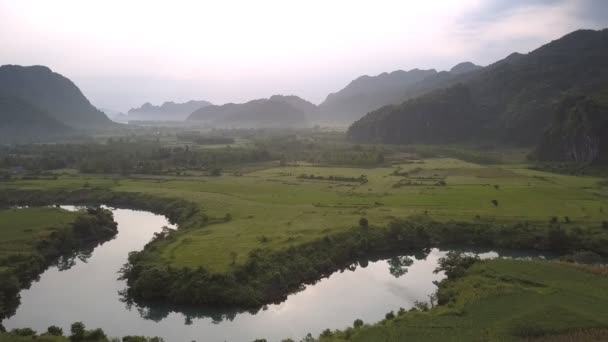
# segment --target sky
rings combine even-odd
[[[460,62],[468,61],[485,66],[514,52],[526,53],[571,31],[582,28],[599,29],[608,27],[608,0],[389,0],[305,0],[299,1],[281,0],[165,1],[143,0],[0,0],[0,64],[45,65],[75,82],[96,107],[125,112],[146,102],[157,104],[167,101],[207,100],[217,104],[246,101],[275,94],[298,95],[314,103],[321,103],[329,93],[336,92],[361,75],[374,75],[395,70],[430,69],[445,70]]]

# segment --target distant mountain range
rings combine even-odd
[[[464,73],[443,76],[439,73],[415,84],[406,91],[410,99],[398,105],[390,105],[371,112],[350,126],[347,134],[353,141],[396,144],[419,143],[468,142],[483,140],[509,144],[534,145],[540,141],[544,131],[556,123],[554,118],[565,98],[576,96],[592,96],[608,88],[608,31],[578,30],[526,54],[513,54],[485,68],[470,68]]]
[[[310,126],[310,118],[317,116],[318,109],[315,105],[296,96],[292,96],[274,95],[268,99],[259,99],[240,104],[229,103],[222,105],[215,105],[204,107],[192,113],[187,120],[192,121],[198,121],[212,127],[217,127],[228,128],[232,127],[245,128],[256,128],[305,127]]]
[[[196,101],[192,100],[184,103],[166,102],[159,106],[157,106],[147,103],[138,108],[134,108],[128,111],[128,120],[162,121],[183,121],[192,113],[198,109],[212,105],[212,103],[205,101]]]
[[[399,70],[374,76],[362,76],[354,80],[343,89],[335,93],[329,94],[324,102],[319,105],[321,119],[329,121],[351,123],[369,112],[390,104],[398,104],[409,98],[418,94],[417,87],[425,88],[425,82],[435,82],[439,80],[447,79],[457,75],[480,69],[481,67],[469,62],[465,62],[457,65],[448,72],[438,72],[434,69],[426,70],[415,69],[408,71]]]

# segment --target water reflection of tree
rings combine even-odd
[[[175,312],[184,315],[184,325],[191,325],[195,319],[211,319],[212,324],[218,324],[224,321],[233,321],[238,314],[245,313],[255,314],[261,310],[267,310],[266,306],[255,309],[247,309],[215,307],[211,307],[196,305],[174,305],[160,302],[136,300],[129,296],[126,290],[119,291],[120,301],[125,303],[127,310],[135,309],[142,318],[156,322],[163,320],[170,314]]]
[[[126,289],[119,292],[120,299],[126,306],[128,310],[136,309],[143,319],[159,322],[173,313],[183,314],[184,318],[184,325],[191,325],[195,319],[210,319],[213,324],[218,324],[224,321],[233,321],[237,315],[244,313],[256,314],[260,311],[265,311],[269,307],[265,306],[245,309],[232,307],[212,307],[201,305],[181,305],[167,304],[166,302],[144,301],[131,297]],[[379,254],[363,258],[354,263],[346,265],[334,272],[355,271],[357,267],[365,268],[372,262],[383,260],[387,260],[390,272],[393,276],[398,277],[405,275],[415,260],[422,260],[426,259],[431,251],[430,247],[425,249],[405,251],[408,255],[389,258],[390,254]],[[293,293],[302,291],[307,287],[303,283],[299,288],[293,291]],[[333,274],[329,273],[320,278],[320,280]],[[318,281],[314,281],[306,284],[313,285]]]
[[[397,278],[405,275],[408,271],[408,267],[412,265],[414,261],[414,259],[408,256],[397,256],[389,259],[388,261],[389,267],[389,271],[393,276]]]
[[[95,246],[90,246],[83,250],[71,253],[67,255],[60,256],[54,264],[59,271],[65,271],[76,265],[76,259],[86,264],[92,255]]]

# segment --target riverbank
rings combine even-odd
[[[497,259],[477,262],[460,277],[453,277],[440,283],[438,295],[446,300],[443,306],[401,311],[388,314],[386,319],[376,324],[367,325],[359,324],[351,328],[339,330],[327,330],[317,341],[326,342],[349,341],[375,341],[394,342],[407,340],[424,341],[602,341],[608,339],[608,269],[604,266],[588,266],[558,262]]]
[[[285,248],[264,248],[269,242],[261,238],[260,247],[252,250],[243,258],[245,262],[237,262],[236,251],[229,269],[224,272],[215,272],[204,267],[175,266],[161,260],[177,241],[186,241],[194,232],[201,233],[219,224],[202,213],[196,204],[183,200],[138,193],[118,193],[97,189],[82,189],[74,191],[33,190],[25,191],[16,190],[6,192],[7,196],[0,197],[0,204],[43,204],[58,203],[87,204],[94,203],[148,210],[167,216],[180,226],[179,230],[160,233],[140,251],[132,253],[122,273],[128,284],[128,295],[132,301],[160,301],[176,304],[197,304],[259,308],[265,304],[282,301],[291,293],[355,262],[372,260],[393,255],[422,253],[432,247],[448,246],[522,249],[552,252],[561,255],[583,250],[603,256],[608,255],[608,230],[601,224],[564,222],[553,218],[546,223],[530,222],[508,223],[481,219],[470,222],[439,222],[426,215],[420,215],[404,220],[394,220],[387,226],[371,225],[366,219],[351,223],[351,228],[337,233],[328,232],[309,242],[288,244]]]
[[[180,236],[181,232],[171,232],[152,241],[142,251],[130,254],[128,265],[123,270],[123,276],[128,282],[130,295],[135,299],[160,300],[177,303],[227,305],[251,307],[258,307],[268,303],[282,301],[289,294],[300,289],[303,284],[313,283],[323,277],[358,262],[366,262],[380,256],[386,257],[401,254],[422,254],[431,247],[456,246],[463,248],[502,248],[548,252],[558,255],[572,254],[582,250],[596,256],[608,256],[608,245],[602,242],[608,240],[608,229],[601,226],[566,225],[554,222],[543,224],[522,223],[512,224],[456,222],[437,222],[424,217],[419,217],[404,221],[396,221],[385,227],[375,227],[361,225],[343,233],[328,235],[316,241],[296,246],[277,252],[260,249],[251,252],[245,264],[235,265],[232,272],[221,274],[214,274],[203,268],[196,269],[164,267],[155,264],[156,254]]]
[[[75,257],[77,253],[91,250],[97,245],[112,238],[117,232],[116,224],[110,211],[100,208],[90,208],[76,212],[70,212],[57,208],[9,208],[0,210],[1,231],[0,236],[0,303],[0,320],[12,315],[19,304],[19,291],[24,288],[28,288],[32,282],[47,268],[52,264],[62,261],[68,266],[71,257]]]

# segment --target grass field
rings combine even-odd
[[[203,267],[213,272],[224,272],[233,267],[231,253],[236,253],[236,264],[243,263],[250,251],[256,248],[280,249],[287,246],[309,241],[356,226],[360,217],[366,216],[372,226],[384,225],[392,219],[425,214],[438,221],[455,220],[467,221],[480,220],[548,222],[554,215],[562,221],[566,215],[574,223],[597,224],[608,219],[608,189],[599,185],[601,178],[562,175],[530,170],[524,164],[480,165],[449,158],[432,159],[397,162],[389,167],[369,168],[325,167],[302,164],[287,166],[269,163],[251,168],[243,167],[242,172],[226,173],[218,177],[168,177],[164,176],[117,178],[106,176],[64,175],[55,180],[25,180],[6,183],[0,186],[28,189],[58,189],[103,188],[115,191],[148,193],[167,197],[180,198],[199,203],[204,212],[213,218],[222,219],[229,213],[232,220],[217,220],[205,227],[192,227],[179,235],[177,239],[160,250],[158,261],[176,266]],[[368,182],[328,180],[333,176],[358,178],[363,174]],[[297,177],[303,174],[325,179],[305,179]]]
[[[77,213],[64,210],[58,208],[44,207],[42,208],[33,208],[11,209],[0,210],[0,267],[11,257],[18,255],[23,256],[27,256],[35,253],[35,244],[43,238],[55,231],[61,229],[65,229],[77,217]]]

